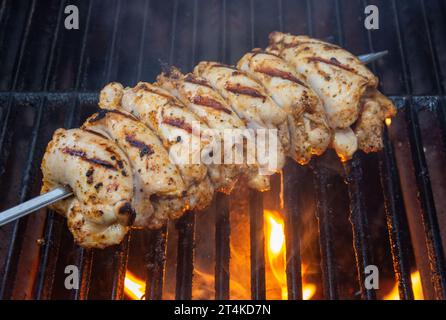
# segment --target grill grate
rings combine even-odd
[[[379,215],[370,213],[372,193],[380,193],[385,207],[382,218],[386,220],[394,273],[402,299],[413,299],[410,274],[414,259],[421,274],[425,297],[446,299],[445,230],[446,213],[439,204],[439,196],[445,192],[438,183],[426,150],[427,141],[422,117],[426,113],[435,121],[440,137],[436,144],[445,162],[446,120],[444,91],[446,48],[441,38],[446,30],[446,7],[441,0],[379,1],[301,1],[281,0],[277,1],[175,0],[164,2],[136,0],[129,3],[121,0],[105,1],[72,1],[80,10],[80,30],[65,31],[63,25],[65,1],[20,1],[2,0],[0,8],[0,59],[5,65],[0,76],[0,171],[2,210],[39,193],[41,176],[39,166],[46,144],[56,128],[76,126],[96,109],[98,89],[113,79],[129,85],[139,80],[153,81],[160,69],[160,61],[188,70],[199,61],[206,59],[232,63],[251,47],[266,46],[269,31],[278,30],[330,39],[357,54],[387,49],[391,54],[371,67],[381,78],[383,91],[392,96],[400,111],[395,124],[385,134],[385,150],[377,155],[358,155],[337,172],[329,168],[330,154],[311,162],[311,170],[288,163],[284,171],[284,193],[288,299],[302,299],[302,256],[305,250],[301,225],[307,208],[301,178],[310,176],[314,182],[315,212],[318,228],[323,298],[341,299],[347,295],[343,285],[344,274],[340,270],[337,222],[349,209],[359,291],[363,299],[376,299],[375,291],[364,288],[364,266],[376,263],[378,249],[372,239],[373,219],[380,219]],[[63,218],[50,211],[43,210],[0,229],[0,262],[1,268],[0,299],[17,298],[122,299],[125,272],[133,244],[140,238],[144,238],[139,255],[146,274],[146,299],[162,299],[169,280],[166,261],[172,255],[176,258],[175,297],[179,299],[193,299],[194,258],[197,253],[196,230],[201,222],[199,213],[190,213],[175,223],[175,227],[145,232],[142,236],[132,232],[121,245],[103,250],[85,250],[74,245]],[[213,219],[215,298],[230,298],[231,196],[218,195],[210,211]],[[256,192],[249,194],[251,298],[264,300],[266,293],[262,195]],[[380,9],[380,31],[367,31],[362,26],[363,9],[368,4],[376,4]],[[69,264],[78,265],[81,271],[81,287],[69,292],[63,288],[64,267]],[[381,189],[370,191],[367,185],[371,180],[366,171],[377,167]],[[171,249],[169,239],[177,238],[177,247]],[[41,246],[33,240],[42,237]],[[339,191],[340,179],[346,182]],[[348,198],[348,204],[338,204]]]

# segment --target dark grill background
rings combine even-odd
[[[363,272],[359,273],[360,282],[345,288],[364,266],[375,263],[399,282],[401,298],[413,298],[409,274],[415,264],[421,273],[425,297],[445,299],[446,283],[444,251],[446,236],[445,163],[446,120],[444,104],[446,53],[446,3],[440,0],[378,1],[329,0],[307,1],[212,1],[150,1],[134,0],[87,1],[1,0],[0,8],[0,211],[38,194],[41,180],[39,165],[46,145],[57,127],[75,127],[96,109],[97,93],[107,82],[116,80],[132,87],[138,80],[153,81],[160,70],[160,62],[176,65],[187,72],[200,60],[216,60],[234,64],[249,48],[266,46],[268,33],[275,30],[310,35],[337,43],[356,54],[389,49],[390,54],[370,67],[380,77],[382,92],[393,97],[400,111],[386,137],[384,153],[358,156],[342,168],[329,153],[305,168],[289,163],[285,171],[285,196],[288,263],[287,267],[289,299],[302,299],[300,269],[301,257],[306,251],[303,235],[304,212],[315,208],[319,230],[318,241],[312,246],[320,262],[321,298],[375,298],[375,292],[363,288]],[[177,238],[178,252],[166,245],[167,230],[135,232],[120,246],[103,250],[87,251],[74,245],[63,218],[46,209],[0,228],[0,298],[82,298],[122,298],[124,277],[130,248],[130,262],[139,267],[147,279],[146,298],[159,299],[162,295],[166,250],[176,251],[176,272],[165,275],[175,277],[176,298],[191,299],[193,270],[200,240],[215,243],[211,259],[215,260],[215,297],[229,298],[229,248],[231,199],[219,194],[207,214],[188,214],[169,230],[169,238]],[[253,193],[248,197],[251,222],[251,298],[265,298],[262,210],[261,195]],[[64,267],[70,264],[78,265],[83,273],[80,290],[64,290]],[[368,31],[363,28],[364,6],[375,3],[380,8],[380,30]],[[63,9],[68,3],[77,5],[80,12],[80,30],[65,30]],[[200,234],[201,219],[213,224],[208,233]]]

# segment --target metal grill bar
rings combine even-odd
[[[426,36],[429,48],[429,51],[431,58],[434,72],[436,89],[438,94],[443,94],[443,88],[441,84],[440,65],[436,48],[434,43],[432,39],[432,27],[428,19],[426,6],[424,0],[420,0],[421,9],[423,18]]]
[[[446,277],[445,260],[437,218],[437,214],[436,210],[426,161],[422,145],[421,135],[419,126],[417,113],[418,107],[414,105],[414,102],[410,102],[406,107],[406,120],[409,127],[409,135],[411,142],[411,146],[417,182],[420,191],[419,196],[422,206],[422,217],[424,226],[431,271],[431,280],[433,284],[437,299],[446,299]]]
[[[251,190],[249,199],[250,221],[250,236],[251,258],[251,296],[253,300],[262,300],[266,299],[265,280],[265,270],[264,241],[264,229],[263,222],[264,224],[263,209],[263,194],[257,191]]]
[[[230,248],[229,243],[230,231],[229,208],[229,200],[228,196],[221,194],[216,194],[216,201],[217,214],[216,221],[216,232],[215,236],[216,240],[216,247],[215,280],[215,299],[229,299],[229,270]]]
[[[150,2],[149,1],[145,1],[143,12],[144,12],[143,18],[143,22],[141,32],[141,37],[139,51],[138,60],[137,73],[135,78],[134,79],[134,83],[138,82],[141,78],[142,77],[144,49],[144,45],[146,37],[146,31],[148,27],[149,6]]]
[[[77,265],[80,266],[80,274],[81,276],[79,289],[74,291],[73,298],[77,300],[84,300],[88,299],[89,294],[91,285],[91,273],[93,265],[93,260],[94,254],[92,250],[81,249],[78,255],[77,261]]]
[[[44,232],[45,236],[44,240],[46,244],[43,250],[41,257],[37,278],[37,282],[35,293],[34,295],[36,300],[49,299],[51,296],[54,279],[54,273],[48,272],[51,270],[55,270],[56,266],[56,259],[51,259],[50,255],[50,251],[54,252],[56,257],[59,255],[59,251],[60,245],[59,241],[56,241],[55,238],[60,239],[60,232],[56,236],[54,230],[62,231],[60,227],[58,228],[54,226],[54,221],[56,218],[56,214],[52,211],[48,211],[47,218],[49,221],[53,221],[52,223],[46,223]]]
[[[316,215],[318,220],[320,249],[321,257],[321,267],[324,293],[324,298],[333,300],[339,298],[338,287],[336,273],[336,266],[333,249],[333,232],[332,227],[334,222],[333,209],[328,200],[328,195],[336,192],[330,182],[329,171],[322,166],[318,165],[315,169],[315,184],[317,188],[317,200]]]
[[[314,26],[313,22],[312,5],[312,1],[310,0],[306,0],[306,5],[307,13],[306,11],[307,17],[307,31],[309,36],[314,36]]]
[[[165,266],[166,250],[167,226],[156,231],[152,231],[148,240],[148,243],[150,243],[147,255],[147,275],[146,284],[145,299],[150,300],[162,300],[163,286],[164,270]]]
[[[400,294],[400,299],[405,300],[412,300],[414,297],[411,280],[410,272],[409,251],[409,247],[405,244],[409,243],[407,223],[403,215],[404,211],[404,205],[401,191],[399,183],[399,177],[393,152],[393,147],[389,139],[387,128],[385,128],[384,135],[384,152],[380,154],[380,170],[381,182],[384,193],[385,206],[385,210],[394,269],[395,275],[397,281]]]
[[[300,222],[300,213],[298,199],[296,190],[299,190],[298,175],[298,171],[299,169],[296,164],[288,160],[283,172],[283,191],[285,215],[285,228],[286,250],[286,271],[287,277],[288,299],[293,300],[302,300],[303,297],[302,292],[301,256],[300,247],[300,232],[299,228]]]
[[[371,250],[370,237],[368,228],[368,224],[364,200],[363,189],[363,176],[360,158],[358,153],[356,153],[351,161],[344,163],[344,167],[350,202],[350,221],[352,225],[353,235],[353,242],[357,266],[358,279],[362,297],[367,300],[376,299],[376,294],[374,289],[367,289],[365,285],[365,266],[373,265],[371,257]]]
[[[176,228],[178,231],[177,272],[176,277],[176,299],[181,300],[190,300],[192,297],[192,286],[193,264],[194,231],[195,221],[195,214],[192,212],[186,212],[185,215],[176,222]]]
[[[112,286],[112,290],[110,295],[112,300],[122,300],[124,297],[124,286],[129,250],[132,233],[131,230],[116,251],[113,256],[113,261],[111,271],[113,284]]]

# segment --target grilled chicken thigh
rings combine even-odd
[[[383,148],[383,139],[382,135],[385,119],[394,117],[396,114],[396,109],[392,101],[377,90],[369,90],[362,99],[362,107],[360,116],[355,126],[355,133],[358,139],[359,148],[365,152],[377,152]]]
[[[277,53],[292,65],[304,77],[306,82],[316,92],[323,102],[330,123],[333,128],[345,128],[353,124],[359,116],[360,100],[367,88],[376,88],[378,80],[355,56],[341,48],[331,44],[304,36],[294,36],[274,31],[270,36],[270,51]]]
[[[166,89],[175,96],[204,122],[210,127],[217,136],[216,151],[213,159],[222,164],[214,164],[208,167],[211,179],[217,190],[227,193],[231,191],[239,176],[243,175],[247,176],[249,186],[261,191],[269,189],[269,180],[267,176],[259,175],[258,168],[258,164],[248,165],[245,157],[243,163],[238,164],[232,161],[238,152],[244,152],[243,134],[242,130],[246,128],[243,122],[227,103],[225,99],[215,90],[211,86],[206,80],[193,74],[183,75],[177,68],[172,68],[168,73],[164,73],[158,76],[156,84]],[[220,155],[218,159],[215,159],[217,153]],[[225,134],[228,139],[225,140]]]
[[[376,151],[382,148],[378,141],[382,141],[383,115],[393,116],[397,110],[387,98],[383,99],[377,90],[378,80],[369,69],[364,66],[357,57],[338,46],[304,36],[295,36],[274,31],[270,36],[270,44],[267,51],[278,55],[291,64],[309,86],[315,91],[322,101],[331,127],[336,130],[345,129],[335,133],[333,146],[341,158],[346,160],[350,158],[358,146],[362,150],[366,152]],[[348,128],[353,125],[355,133],[356,140]],[[374,101],[380,106],[370,107],[370,101]],[[348,141],[352,142],[349,146],[345,145]],[[360,113],[366,110],[366,116]],[[368,101],[367,108],[363,105]]]
[[[74,196],[51,205],[54,210],[66,216],[69,228],[78,244],[88,248],[92,247],[101,248],[120,243],[136,217],[132,205],[134,183],[130,163],[125,154],[112,142],[100,135],[79,129],[64,130],[59,128],[54,134],[52,140],[48,145],[41,166],[43,177],[42,194],[58,187],[68,186],[72,189]]]
[[[133,88],[122,89],[121,85],[113,84],[102,89],[105,93],[101,94],[101,98],[106,97],[107,100],[100,103],[100,108],[117,108],[131,113],[151,129],[161,140],[169,153],[170,160],[177,165],[186,186],[190,209],[204,209],[212,199],[214,189],[207,173],[207,169],[201,160],[201,152],[210,143],[204,136],[200,135],[199,128],[207,129],[206,125],[200,122],[199,118],[186,109],[184,105],[167,91],[163,89],[148,83],[140,82]],[[120,104],[109,104],[110,101],[120,101],[116,96],[123,98]]]
[[[278,129],[278,134],[279,142],[276,147],[267,145],[267,154],[275,156],[275,165],[268,163],[266,159],[262,160],[258,159],[259,164],[264,166],[266,171],[277,171],[281,169],[285,162],[285,153],[289,147],[289,132],[287,122],[287,113],[278,106],[269,96],[262,85],[246,73],[239,70],[234,67],[213,62],[201,62],[193,69],[196,75],[204,78],[229,102],[237,114],[245,123],[248,128],[257,129]],[[266,131],[269,133],[274,134],[274,131]],[[270,170],[266,170],[267,166]]]
[[[327,123],[324,110],[317,96],[304,82],[301,76],[281,58],[274,54],[263,51],[259,49],[256,49],[251,52],[244,55],[240,60],[237,65],[239,69],[248,73],[262,84],[276,104],[282,108],[288,115],[288,126],[290,133],[290,149],[287,154],[300,164],[306,164],[311,159],[312,155],[320,155],[325,151],[331,141],[331,131]]]
[[[169,156],[158,137],[147,127],[130,114],[123,111],[111,110],[103,110],[91,116],[83,125],[83,129],[100,133],[116,143],[126,154],[131,164],[134,181],[134,190],[133,207],[136,212],[136,218],[133,227],[150,228],[158,228],[165,224],[170,214],[178,214],[178,212],[165,211],[159,201],[165,198],[182,198],[186,190],[183,181],[176,166],[170,162]],[[185,204],[176,211],[184,212]]]

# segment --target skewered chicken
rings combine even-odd
[[[391,101],[377,91],[378,81],[377,77],[360,62],[358,58],[338,46],[304,36],[295,36],[274,31],[270,36],[270,44],[267,51],[278,55],[292,65],[310,87],[316,92],[323,103],[330,125],[334,129],[348,129],[335,132],[334,143],[333,145],[341,159],[350,159],[357,147],[366,152],[378,151],[382,146],[378,145],[376,141],[382,141],[382,125],[384,118],[395,116],[396,110]],[[358,121],[354,136],[348,128],[356,122],[359,118],[363,119]],[[370,107],[370,101],[376,102],[378,106]],[[365,115],[361,114],[361,110],[368,110]],[[366,115],[372,112],[376,115]],[[368,102],[367,108],[363,107]]]
[[[275,165],[267,164],[271,171],[279,171],[284,166],[285,160],[285,154],[289,149],[290,144],[289,137],[289,131],[287,123],[287,114],[270,97],[263,86],[245,72],[239,70],[232,66],[225,65],[215,62],[200,62],[194,69],[195,74],[205,79],[225,98],[226,98],[240,118],[244,120],[248,128],[258,129],[262,128],[267,129],[277,128],[278,132],[279,143],[276,150],[273,146],[267,146],[267,154],[276,156],[274,160],[276,161]],[[268,131],[269,133],[274,134],[274,131]]]
[[[99,105],[102,110],[88,119],[80,129],[57,130],[47,148],[42,164],[44,177],[42,193],[59,186],[70,186],[75,196],[52,205],[54,209],[67,216],[69,228],[80,246],[101,248],[120,242],[130,227],[158,228],[168,220],[178,218],[186,210],[204,209],[212,199],[214,191],[229,192],[240,176],[245,176],[252,188],[262,191],[269,187],[269,179],[261,173],[266,167],[268,173],[282,169],[286,154],[302,164],[307,163],[313,155],[321,155],[330,144],[342,158],[347,159],[359,148],[367,152],[377,151],[382,148],[382,132],[385,119],[395,115],[395,106],[376,89],[378,80],[356,57],[336,46],[302,36],[293,36],[275,32],[270,35],[270,46],[265,52],[258,49],[245,55],[239,62],[237,68],[213,62],[201,62],[191,74],[183,74],[176,68],[158,76],[156,84],[140,82],[133,88],[124,88],[120,83],[110,83],[101,91]],[[226,146],[224,130],[239,130],[250,128],[257,139],[264,128],[277,133],[280,141],[276,146],[270,139],[266,144],[269,153],[276,154],[275,164],[256,155],[252,164],[245,158],[239,163],[225,163],[226,148],[222,154],[214,154],[214,147]],[[241,146],[231,141],[228,146],[231,152]],[[251,147],[242,141],[241,148],[245,151]],[[217,131],[217,139],[211,132]]]
[[[247,72],[264,86],[275,103],[287,113],[288,117],[288,126],[290,133],[290,150],[287,154],[300,164],[307,164],[313,155],[320,155],[325,151],[331,140],[331,132],[326,120],[325,113],[319,100],[315,93],[305,84],[301,76],[282,59],[274,54],[265,52],[260,49],[254,49],[253,51],[244,55],[238,63],[237,67],[241,70]]]
[[[140,82],[133,88],[124,89],[121,84],[115,83],[111,84],[104,88],[105,93],[100,96],[108,99],[99,103],[101,108],[112,108],[121,109],[131,113],[152,130],[161,140],[168,151],[170,159],[177,165],[186,187],[188,200],[191,210],[195,209],[199,210],[205,208],[212,200],[214,188],[207,174],[207,168],[201,160],[201,152],[210,142],[203,139],[193,130],[198,126],[207,128],[195,115],[187,110],[183,104],[165,90],[148,83]],[[121,104],[113,104],[120,99],[116,97],[121,97]],[[108,100],[113,102],[107,104]]]
[[[244,155],[246,152],[246,145],[242,144],[238,146],[237,141],[243,142],[243,132],[242,130],[246,128],[244,123],[233,110],[223,97],[216,91],[211,86],[206,80],[193,74],[183,75],[177,68],[171,68],[168,73],[164,73],[158,76],[156,84],[168,90],[179,99],[183,103],[216,133],[220,142],[216,149],[221,150],[219,159],[216,159],[221,165],[209,167],[212,182],[216,185],[220,186],[219,191],[223,191],[229,193],[240,175],[246,175],[248,179],[248,184],[250,187],[261,191],[269,189],[269,179],[264,175],[259,174],[258,163],[249,164],[245,156],[242,164],[227,163],[226,159],[232,159],[240,148]],[[234,134],[234,139],[225,139],[225,135],[229,132]]]
[[[43,174],[43,185],[41,191],[43,193],[60,186],[70,186],[75,196],[55,203],[50,207],[66,216],[69,228],[78,244],[85,247],[97,247],[101,248],[111,245],[120,243],[135,219],[135,213],[133,209],[134,183],[129,160],[123,151],[117,147],[115,143],[100,135],[79,129],[64,130],[58,128],[47,148],[41,166]]]

